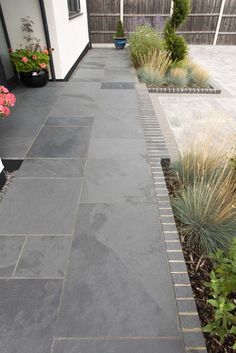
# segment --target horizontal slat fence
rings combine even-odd
[[[179,33],[185,37],[189,44],[211,44],[215,43],[221,45],[236,45],[236,0],[225,0],[225,5],[223,0],[191,0],[191,13],[186,23],[179,29]],[[137,25],[146,23],[155,27],[160,30],[170,15],[171,7],[171,0],[123,0],[124,17],[123,19],[125,30],[128,34],[134,31]],[[91,39],[93,43],[112,43],[113,37],[116,27],[116,23],[120,17],[120,12],[122,0],[88,0],[89,10]],[[222,17],[219,16],[222,8],[223,3],[224,5]],[[219,32],[216,30],[218,25]]]

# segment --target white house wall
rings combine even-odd
[[[88,27],[87,15],[86,0],[81,0],[81,10],[82,14],[70,20],[69,19],[67,0],[44,0],[45,4],[51,44],[54,49],[53,55],[56,77],[58,79],[64,79],[66,75],[83,51],[89,42]]]
[[[1,0],[2,7],[4,16],[6,22],[8,33],[10,39],[11,45],[13,49],[19,48],[21,44],[24,48],[25,43],[23,31],[22,33],[21,28],[21,18],[28,16],[30,16],[30,19],[35,23],[33,27],[34,31],[33,35],[41,40],[41,46],[46,48],[46,43],[44,30],[41,16],[41,12],[38,0]]]

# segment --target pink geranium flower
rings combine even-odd
[[[32,57],[33,60],[36,60],[38,58],[36,57],[38,56],[34,55]]]
[[[13,107],[16,101],[16,98],[14,94],[10,93],[8,94],[6,94],[5,97],[5,105],[8,107]]]
[[[39,65],[41,69],[45,69],[47,67],[46,63],[40,63]]]
[[[0,116],[4,118],[8,117],[10,114],[10,110],[9,108],[2,105],[0,105]]]
[[[9,93],[9,91],[6,87],[2,86],[0,86],[0,93],[6,93],[4,94]]]
[[[49,51],[46,49],[44,49],[43,52],[44,54],[49,55]]]
[[[29,62],[28,61],[28,58],[26,57],[22,57],[21,61],[25,63]]]

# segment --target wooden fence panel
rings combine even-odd
[[[186,23],[180,29],[180,33],[184,35],[189,44],[213,44],[219,18],[222,0],[191,0],[191,13]],[[124,26],[127,33],[134,31],[138,24],[148,24],[160,30],[170,15],[171,0],[124,0]],[[115,31],[117,21],[120,16],[120,0],[88,0],[90,21],[90,30],[93,43],[111,43],[113,40],[113,35]],[[236,45],[236,0],[226,0],[217,40],[217,44]]]

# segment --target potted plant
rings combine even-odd
[[[23,37],[26,41],[25,48],[15,49],[17,50],[9,49],[11,60],[15,68],[24,84],[31,87],[41,87],[46,85],[49,78],[48,71],[47,67],[50,59],[49,56],[49,50],[45,48],[43,49],[40,44],[40,40],[32,36],[33,32],[33,26],[34,22],[29,19],[29,17],[21,18],[22,22],[21,30],[27,34]]]
[[[0,117],[3,118],[7,118],[10,114],[10,107],[12,107],[15,105],[16,99],[15,95],[9,92],[7,88],[3,86],[0,86]]]
[[[114,43],[116,48],[119,49],[124,49],[125,46],[127,42],[127,37],[125,35],[123,25],[121,20],[119,20],[117,24],[116,31],[116,33],[113,38],[114,38]]]

